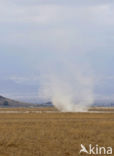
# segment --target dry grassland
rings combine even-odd
[[[14,114],[6,113],[8,114],[2,113],[0,115],[0,156],[76,156],[80,155],[79,152],[81,143],[85,145],[92,144],[94,145],[99,144],[99,146],[111,146],[114,150],[114,113],[109,113],[105,114],[105,113],[68,113],[47,113],[30,113],[26,114],[22,113],[18,114],[12,113]],[[81,154],[84,156],[86,154]]]

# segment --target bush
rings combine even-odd
[[[8,106],[8,104],[9,106],[8,101],[4,101],[3,105],[6,106]]]

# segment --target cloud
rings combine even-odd
[[[39,76],[30,76],[32,77],[28,76],[30,77],[26,76],[12,76],[8,78],[8,79],[13,81],[18,84],[26,84],[31,85],[36,84],[39,80]]]
[[[0,7],[0,14],[1,32],[0,43],[6,43],[9,45],[18,45],[22,46],[27,45],[35,46],[39,51],[38,46],[44,47],[42,46],[50,47],[50,46],[58,48],[63,44],[66,46],[65,50],[67,49],[72,50],[69,48],[82,47],[86,48],[88,52],[88,44],[95,46],[102,43],[98,41],[102,39],[101,35],[99,39],[99,33],[102,33],[104,36],[106,32],[113,28],[114,24],[113,19],[114,12],[113,9],[109,3],[103,3],[96,5],[83,5],[82,2],[80,7],[76,5],[61,5],[61,1],[59,6],[57,1],[53,4],[51,1],[42,3],[46,5],[28,5],[30,6],[22,5],[18,5],[18,3],[12,3],[9,5],[10,1],[2,1]],[[9,27],[6,27],[8,23]],[[23,1],[23,3],[27,1]],[[75,2],[78,3],[78,1]]]
[[[15,0],[3,0],[6,2],[13,3],[19,5],[28,5],[26,6],[33,5],[49,5],[47,4],[52,5],[50,4],[54,5],[52,4],[59,5],[75,5],[79,6],[82,5],[80,6],[86,5],[84,6],[91,5],[96,5],[109,4],[113,3],[113,0],[108,1],[110,0],[94,0],[96,1],[85,0],[87,1],[83,0],[78,1],[80,0],[72,0],[68,1],[64,0],[42,0],[44,1],[40,0],[31,0],[33,1],[29,0],[19,0],[21,1]]]
[[[34,3],[34,1],[10,1],[6,0],[7,1],[0,1],[0,14],[1,16],[0,21],[9,23],[14,22],[18,24],[21,22],[24,24],[27,23],[49,24],[52,25],[54,24],[50,22],[54,22],[56,23],[61,22],[65,24],[64,22],[66,21],[73,22],[73,20],[78,22],[83,20],[83,22],[88,22],[88,20],[92,20],[93,20],[94,21],[97,17],[98,18],[103,15],[109,15],[112,13],[109,11],[113,11],[113,7],[112,9],[110,8],[114,6],[109,4],[111,3],[108,0],[106,4],[105,1],[100,1],[105,3],[99,3],[99,1],[95,1],[95,4],[93,0],[91,5],[88,4],[90,3],[87,3],[91,1],[86,1],[87,6],[86,4],[85,6],[84,0],[80,1],[72,1],[68,2],[69,3],[72,5],[68,6],[70,5],[62,5],[61,6],[61,1],[35,1],[39,4],[35,4]],[[29,3],[31,3],[35,5],[29,5],[30,6],[23,5],[26,2]],[[81,5],[82,6],[74,5],[72,3],[72,2],[76,4],[80,3]],[[19,4],[16,2],[20,2],[23,4],[21,5],[17,5]],[[62,1],[66,4],[67,4],[67,2],[66,1]],[[92,18],[93,15],[96,18],[94,19]],[[39,5],[40,2],[43,5]],[[95,5],[96,2],[99,5]],[[56,5],[59,3],[60,5]],[[100,16],[95,16],[98,15]]]
[[[0,34],[0,45],[1,47],[0,56],[5,59],[5,62],[7,62],[7,67],[5,64],[3,59],[0,63],[1,68],[5,66],[6,73],[11,73],[13,68],[13,74],[10,75],[16,75],[17,71],[22,70],[22,73],[24,73],[26,69],[31,74],[34,70],[37,78],[39,70],[45,72],[45,70],[49,71],[53,65],[55,70],[61,69],[62,60],[67,61],[63,58],[66,58],[75,64],[76,61],[77,66],[87,64],[94,68],[91,70],[95,71],[95,75],[99,75],[100,72],[106,76],[102,71],[106,71],[105,67],[108,66],[106,60],[107,56],[112,56],[113,50],[114,48],[113,39],[114,33],[113,35],[114,21],[113,19],[114,15],[114,1],[110,0],[97,0],[93,1],[87,0],[73,0],[69,1],[63,0],[12,0],[0,0]],[[36,83],[37,79],[35,80],[30,75],[29,79],[26,75],[23,75],[11,77],[12,80],[18,83]],[[92,66],[93,61],[95,65]],[[109,67],[112,69],[110,64]],[[17,61],[18,65],[16,67]],[[99,73],[97,72],[101,69]],[[107,53],[107,55],[103,54]]]

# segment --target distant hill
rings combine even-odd
[[[20,102],[7,98],[6,98],[2,96],[0,96],[0,107],[26,107],[31,105],[31,104]]]
[[[39,107],[43,106],[44,107],[48,106],[52,106],[51,102],[40,104],[35,104],[29,103],[21,102],[14,100],[1,96],[0,97],[0,107]]]

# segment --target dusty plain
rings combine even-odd
[[[80,148],[80,144],[83,144],[88,147],[89,144],[103,146],[105,147],[110,146],[114,149],[114,114],[112,110],[108,109],[107,113],[101,112],[92,113],[88,112],[82,113],[61,113],[57,111],[53,108],[23,108],[18,109],[16,108],[2,108],[0,111],[0,156],[77,156],[81,155],[85,156],[87,154],[79,154]],[[96,109],[93,110],[96,111]],[[113,153],[114,155],[114,150]]]

